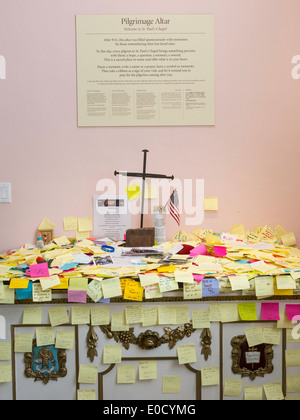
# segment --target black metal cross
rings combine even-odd
[[[125,172],[119,172],[115,171],[113,175],[120,175],[130,177],[143,178],[142,189],[141,216],[141,220],[140,227],[143,228],[144,207],[145,191],[145,182],[146,178],[167,179],[174,179],[174,176],[169,176],[161,174],[157,174],[147,173],[146,170],[147,156],[148,150],[143,150],[144,155],[143,166],[143,172],[141,173]]]

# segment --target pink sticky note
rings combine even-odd
[[[213,249],[214,252],[217,257],[223,257],[227,255],[227,251],[226,247],[222,246],[214,246]]]
[[[298,304],[286,304],[286,312],[289,320],[292,321],[295,316],[300,315],[300,305]]]
[[[279,303],[262,303],[261,305],[262,319],[265,320],[280,320],[279,307]]]
[[[193,274],[194,280],[198,283],[200,284],[204,278],[205,276],[203,275]]]
[[[199,245],[190,251],[190,256],[193,257],[197,256],[198,255],[205,255],[207,254],[207,250],[205,245],[203,244],[201,244]]]
[[[87,294],[86,290],[68,290],[68,302],[81,303],[86,303],[87,299]]]
[[[48,266],[48,264],[46,263],[40,263],[42,264],[37,264],[29,266],[29,272],[31,277],[50,277]]]

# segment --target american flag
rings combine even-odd
[[[174,190],[171,195],[169,200],[167,204],[168,209],[171,215],[177,223],[179,226],[180,224],[179,203],[179,200],[177,190]]]

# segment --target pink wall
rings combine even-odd
[[[0,205],[0,252],[34,241],[36,228],[45,216],[56,224],[56,234],[63,234],[62,220],[65,215],[92,216],[92,198],[99,178],[113,178],[114,169],[142,170],[141,149],[150,149],[148,171],[172,174],[179,178],[205,178],[205,196],[218,196],[219,212],[206,213],[203,227],[225,232],[234,224],[244,223],[247,229],[253,229],[257,226],[281,224],[286,230],[294,230],[299,241],[300,235],[299,209],[300,149],[300,81],[292,78],[292,57],[300,54],[300,0],[227,0],[143,1],[53,0],[48,2],[37,0],[13,0],[2,2],[0,20],[0,55],[5,56],[7,63],[7,79],[0,82],[0,182],[12,182],[13,203]],[[76,118],[75,14],[143,14],[201,14],[211,13],[215,15],[215,53],[216,127],[94,128],[78,128]],[[174,221],[168,220],[168,238],[178,230]],[[186,227],[190,232],[195,227]]]

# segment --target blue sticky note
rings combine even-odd
[[[102,298],[97,302],[102,303],[104,303],[109,304],[110,302],[110,298],[106,299]]]
[[[66,263],[62,266],[58,268],[62,270],[64,271],[67,271],[72,269],[78,266],[78,263],[74,263],[70,262],[71,263]]]
[[[32,283],[30,280],[28,286],[26,289],[15,289],[15,290],[18,300],[20,300],[32,298]]]
[[[202,296],[205,297],[219,296],[219,280],[215,278],[211,277],[207,278],[207,277],[203,279],[202,284]]]

